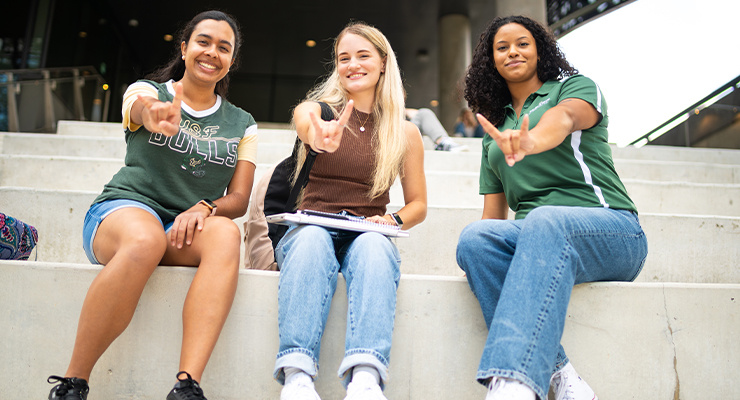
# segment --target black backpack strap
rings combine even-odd
[[[318,153],[309,148],[305,161],[297,178],[296,183],[291,190],[288,200],[285,205],[285,212],[291,212],[295,211],[297,198],[301,190],[307,185],[309,178],[309,174],[316,157]],[[322,120],[327,121],[333,120],[335,116],[331,106],[324,102],[319,102],[321,109],[321,116]],[[295,159],[299,146],[303,145],[300,139],[296,137],[296,140],[293,151],[293,156]]]

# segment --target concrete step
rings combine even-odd
[[[126,151],[126,144],[122,135],[111,137],[55,135],[9,133],[0,135],[0,154],[15,155],[54,156],[124,159]],[[292,151],[292,143],[272,142],[270,138],[261,135],[265,140],[260,142],[258,148],[258,163],[272,163],[277,162],[290,155]]]
[[[709,163],[740,164],[740,150],[703,148],[691,148],[672,146],[646,146],[638,148],[633,146],[619,147],[612,145],[613,158],[629,158],[662,161],[670,160]],[[79,121],[59,121],[57,127],[57,134],[62,135],[107,136],[122,136],[123,131],[120,123],[114,122],[102,123]],[[262,131],[269,132],[270,137],[279,141],[293,142],[295,133],[282,124],[258,123]],[[457,142],[469,147],[468,153],[481,153],[481,138],[453,138]],[[425,136],[425,148],[430,149],[432,144]]]
[[[122,137],[101,137],[29,134],[0,134],[0,154],[39,156],[61,156],[118,159],[124,160],[126,147]],[[658,161],[646,159],[621,158],[614,161],[620,177],[628,179],[706,183],[740,183],[740,165],[717,163],[673,161]],[[451,153],[430,150],[425,153],[425,169],[429,171],[441,171],[479,173],[480,153]],[[274,164],[288,156],[292,150],[292,143],[272,142],[273,138],[261,130],[257,163]]]
[[[704,183],[729,184],[740,184],[740,165],[676,161],[658,161],[624,158],[626,159],[615,159],[614,164],[618,174],[623,179],[638,179],[648,181]]]
[[[116,158],[99,158],[55,156],[0,155],[0,186],[27,187],[43,189],[102,191],[103,187],[124,165],[124,160]],[[272,164],[258,164],[255,173],[255,182]]]
[[[580,285],[573,290],[562,341],[574,365],[602,399],[679,399],[736,398],[734,385],[740,353],[736,335],[740,328],[740,284],[596,283]],[[474,376],[487,332],[476,300],[464,279],[403,275],[400,282],[390,370],[392,374],[385,393],[390,400],[412,400],[483,399],[484,387],[475,382]],[[70,358],[81,305],[90,283],[101,268],[86,265],[0,261],[0,302],[7,311],[0,314],[0,341],[5,359],[14,361],[0,364],[0,373],[13,390],[5,391],[3,400],[45,399],[50,388],[45,382],[49,374],[63,374]],[[181,335],[181,306],[196,269],[181,267],[159,267],[148,282],[131,324],[100,359],[92,374],[90,399],[160,399],[170,390],[178,364]],[[242,270],[235,302],[201,383],[209,399],[255,399],[276,399],[281,388],[271,376],[278,345],[277,314],[278,273]],[[335,375],[343,352],[347,306],[344,281],[340,278],[322,344],[321,369],[316,385],[323,399],[339,399],[345,396]]]
[[[62,135],[87,136],[122,136],[124,131],[121,122],[100,122],[78,121],[71,121],[61,120],[57,122],[57,134]]]
[[[740,283],[740,217],[652,214],[654,213],[640,213],[640,220],[649,242],[649,253],[643,270],[637,278],[638,282],[732,283]],[[455,252],[460,233],[467,224],[481,218],[482,208],[448,207],[431,207],[426,221],[412,229],[410,238],[396,240],[402,259],[402,272],[407,273],[431,275],[464,276],[456,263]]]
[[[649,240],[649,255],[644,269],[637,281],[654,282],[740,283],[740,217],[673,215],[642,213],[640,218]],[[82,222],[89,205],[99,193],[90,191],[62,191],[0,187],[0,203],[3,211],[35,226],[39,231],[39,243],[32,258],[37,256],[39,261],[88,263],[81,246]],[[396,239],[402,258],[402,272],[410,274],[462,276],[462,271],[456,266],[455,251],[460,232],[467,224],[480,218],[482,209],[474,207],[430,207],[426,221],[412,229],[410,238]],[[235,220],[242,231],[246,216]],[[397,205],[388,210],[397,210]]]
[[[40,188],[66,190],[85,190],[100,191],[103,187],[123,165],[122,159],[92,158],[53,156],[0,155],[0,186]],[[740,205],[736,204],[736,199],[740,198],[740,184],[675,182],[623,179],[628,192],[641,212],[740,216]],[[482,204],[482,196],[477,194],[479,178],[477,173],[434,171],[426,171],[428,201],[431,206],[467,206],[474,207]],[[391,190],[391,201],[399,205],[403,202],[401,183],[397,181]],[[259,164],[255,176],[255,182],[269,168],[270,164]]]
[[[622,147],[612,146],[612,154],[615,159],[622,159],[626,158],[633,159],[659,161],[666,161],[670,160],[701,163],[728,164],[736,165],[740,164],[740,150],[707,148],[692,148],[672,146],[659,146],[646,146],[638,148],[633,146]]]
[[[737,201],[740,197],[740,184],[725,184],[653,181],[633,179],[622,179],[628,193],[640,212],[675,214],[694,214],[740,216],[740,205]],[[432,206],[462,206],[471,207],[482,206],[484,196],[478,195],[479,175],[472,173],[430,171],[426,173],[427,183],[428,204]],[[401,202],[402,196],[402,187],[397,181],[391,189],[391,201]]]
[[[659,161],[679,161],[720,164],[740,164],[740,150],[728,149],[703,148],[689,147],[665,146],[652,145],[640,147],[631,146],[621,147],[611,144],[612,153],[613,159],[629,159]],[[460,144],[468,146],[468,152],[480,155],[482,148],[482,139],[478,138],[454,138],[452,139]],[[432,148],[429,141],[425,139],[425,147]]]

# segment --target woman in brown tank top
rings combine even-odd
[[[405,230],[423,221],[427,210],[426,187],[423,165],[423,144],[417,127],[404,119],[404,100],[402,82],[393,50],[384,35],[375,28],[362,23],[350,23],[337,37],[334,44],[334,67],[330,76],[310,92],[305,100],[295,108],[293,118],[297,132],[304,145],[298,161],[298,170],[308,148],[318,153],[299,208],[326,212],[358,215],[377,223],[402,225]],[[288,231],[276,248],[278,265],[281,271],[279,290],[279,320],[280,346],[274,370],[275,379],[284,384],[280,400],[304,399],[321,400],[312,383],[317,374],[321,339],[339,274],[343,275],[347,285],[348,310],[345,352],[338,374],[347,389],[346,400],[372,399],[385,400],[382,390],[387,379],[398,283],[400,278],[400,256],[394,243],[382,234],[349,232],[310,225],[301,225]],[[386,214],[390,187],[398,176],[403,187],[404,205],[397,213]],[[321,121],[319,101],[329,103],[338,118],[331,121]]]

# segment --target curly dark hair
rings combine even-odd
[[[175,53],[172,58],[167,64],[146,76],[146,78],[156,82],[165,82],[171,79],[178,81],[184,76],[185,68],[185,64],[181,56],[181,42],[188,43],[197,25],[204,20],[226,21],[234,32],[235,42],[233,49],[233,63],[230,68],[229,73],[216,84],[214,92],[226,100],[226,95],[228,91],[231,73],[237,69],[238,65],[239,48],[241,47],[242,41],[239,25],[234,17],[224,12],[217,10],[210,10],[201,12],[191,19],[181,30],[178,35],[178,40],[175,41]]]
[[[568,63],[564,55],[558,46],[554,35],[538,22],[523,16],[507,16],[493,19],[486,30],[482,33],[473,55],[472,62],[466,73],[464,96],[472,110],[483,115],[494,125],[500,125],[504,120],[505,115],[504,107],[512,101],[511,96],[506,82],[494,67],[493,52],[493,40],[495,35],[502,26],[511,23],[516,23],[525,27],[534,37],[538,55],[537,70],[538,78],[543,82],[554,79],[559,79],[576,74],[578,70]]]

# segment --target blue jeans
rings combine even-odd
[[[414,117],[409,120],[419,128],[421,134],[427,136],[436,144],[442,137],[449,137],[447,132],[433,111],[427,108],[420,108]]]
[[[331,230],[311,225],[303,225],[289,230],[276,247],[277,260],[280,270],[278,298],[279,314],[279,339],[280,345],[274,371],[274,378],[284,384],[284,368],[289,367],[299,368],[313,377],[317,375],[321,340],[340,271],[346,281],[348,305],[344,358],[337,373],[346,385],[351,377],[351,369],[358,365],[371,365],[379,371],[382,385],[388,378],[388,368],[395,314],[396,293],[400,277],[400,255],[395,245],[386,237],[377,233],[361,233]]]
[[[647,254],[647,241],[636,214],[628,211],[599,208],[544,206],[533,210],[523,220],[481,220],[468,225],[461,234],[457,249],[457,262],[465,272],[470,286],[480,303],[489,332],[476,378],[484,384],[493,376],[516,379],[531,387],[541,399],[546,399],[551,375],[565,365],[568,360],[560,343],[564,327],[569,300],[573,286],[580,283],[598,281],[633,281],[641,270]]]

